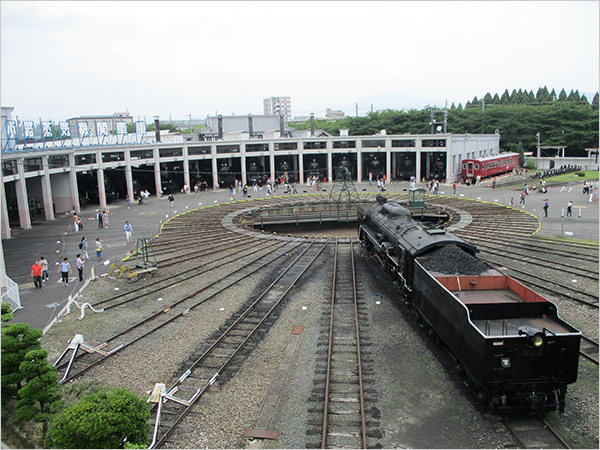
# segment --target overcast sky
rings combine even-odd
[[[107,115],[128,110],[134,118],[143,117],[150,123],[156,114],[163,120],[201,119],[216,113],[228,115],[262,114],[263,97],[290,95],[293,115],[325,115],[325,108],[340,109],[353,116],[357,102],[361,116],[371,108],[411,108],[467,102],[473,98],[520,88],[536,92],[539,87],[593,94],[599,90],[599,5],[597,1],[474,2],[379,2],[373,1],[297,2],[279,1],[257,2],[175,2],[1,1],[1,104],[15,108],[13,114],[24,120],[52,120],[56,122],[82,115]]]

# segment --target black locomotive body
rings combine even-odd
[[[405,299],[416,308],[426,322],[454,353],[465,378],[496,413],[525,408],[530,411],[540,412],[558,409],[563,412],[567,385],[575,382],[577,378],[581,333],[559,317],[555,305],[505,274],[476,258],[477,248],[440,228],[430,228],[412,219],[410,211],[396,203],[387,203],[383,197],[378,197],[378,201],[359,216],[359,236],[363,243],[401,287]],[[459,252],[456,263],[461,264],[463,256],[475,262],[479,270],[468,275],[455,267],[441,268],[434,263],[439,253],[450,249]]]

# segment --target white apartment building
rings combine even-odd
[[[290,121],[292,116],[291,113],[291,97],[281,96],[277,97],[264,98],[263,102],[263,115],[282,115],[286,123]]]

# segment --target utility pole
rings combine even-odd
[[[444,134],[448,133],[447,132],[447,112],[448,114],[447,107],[447,99],[445,100],[444,115]]]
[[[356,103],[356,117],[358,117],[358,103]]]

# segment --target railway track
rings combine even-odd
[[[327,330],[321,341],[326,343],[325,356],[321,361],[318,371],[323,371],[326,376],[315,381],[314,399],[323,406],[310,409],[319,418],[309,421],[316,428],[309,430],[308,435],[320,436],[320,442],[313,441],[306,444],[307,448],[373,448],[378,446],[374,441],[382,435],[378,428],[379,422],[368,419],[374,410],[366,407],[369,392],[373,392],[372,388],[366,387],[371,383],[364,377],[373,370],[365,366],[364,353],[362,347],[361,322],[354,256],[354,242],[337,240],[334,249],[334,257],[331,302],[328,313],[329,317]]]
[[[60,364],[60,362],[66,354],[69,348],[60,356],[54,364],[57,368],[58,373],[62,374],[61,383],[67,383],[81,376],[99,365],[104,363],[118,353],[165,327],[183,318],[192,310],[215,298],[225,290],[245,280],[251,275],[261,270],[287,254],[299,245],[293,246],[287,245],[287,249],[281,250],[282,243],[275,250],[280,250],[278,258],[272,258],[270,253],[264,254],[257,258],[254,264],[250,264],[226,277],[201,287],[181,299],[166,306],[162,309],[130,326],[105,340],[100,344],[100,348],[106,348],[110,343],[113,350],[107,352],[87,351],[78,353],[79,347],[70,349],[73,350],[70,361]],[[202,297],[196,298],[202,293]],[[72,368],[75,372],[71,373]],[[80,346],[82,350],[86,349]]]
[[[237,318],[221,335],[217,340],[203,349],[199,349],[197,358],[180,377],[176,383],[167,390],[165,386],[159,386],[158,391],[154,396],[153,421],[155,425],[149,448],[159,448],[169,440],[177,439],[177,433],[182,432],[179,426],[185,418],[208,390],[230,367],[237,356],[249,345],[252,338],[264,325],[292,288],[328,245],[328,242],[320,243],[313,241],[247,309],[238,313]],[[162,419],[163,415],[168,417],[168,421]]]
[[[519,448],[528,449],[538,449],[542,448],[557,449],[567,449],[571,448],[565,440],[542,418],[536,415],[523,416],[513,415],[504,419],[503,423],[512,435]]]

